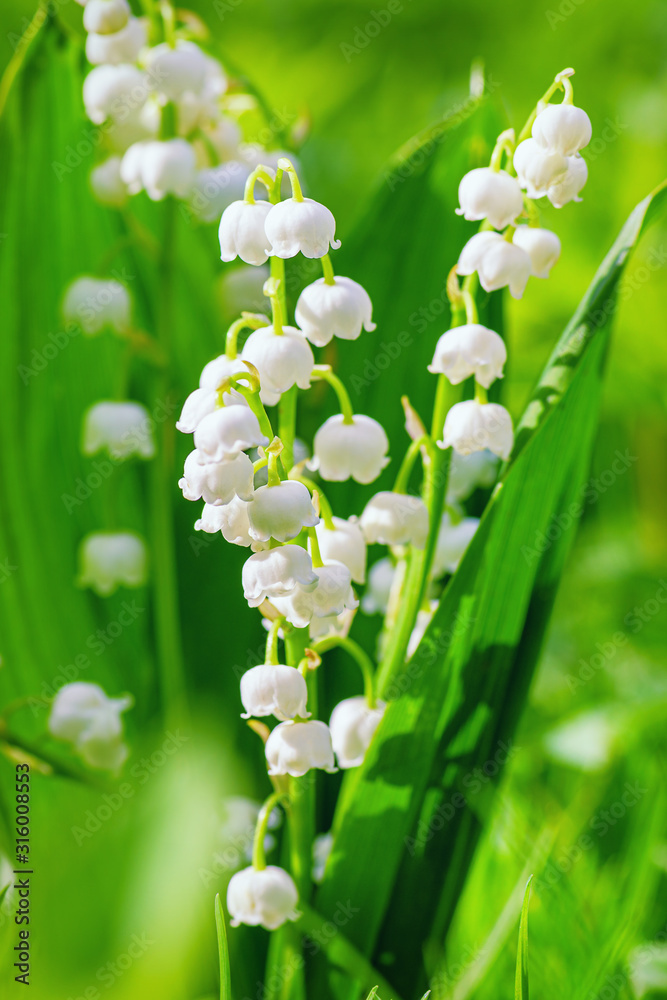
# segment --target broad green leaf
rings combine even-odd
[[[515,1000],[529,1000],[528,944],[528,913],[530,897],[530,889],[533,876],[531,875],[526,886],[520,919],[516,966],[515,987]]]

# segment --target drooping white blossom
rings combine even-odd
[[[252,448],[269,445],[268,438],[262,433],[258,419],[249,407],[232,405],[221,407],[204,417],[199,423],[194,433],[195,448],[201,453],[200,462],[217,462],[234,457],[240,452]]]
[[[309,625],[314,618],[329,618],[342,614],[346,609],[353,610],[359,605],[351,585],[351,573],[347,567],[340,563],[332,562],[322,567],[314,567],[313,571],[317,578],[317,582],[315,588],[298,586],[284,596],[271,597],[271,602],[279,613],[296,628],[303,628]]]
[[[591,141],[592,128],[589,116],[584,110],[571,104],[562,103],[560,104],[548,104],[536,117],[532,127],[532,136],[540,146],[568,157],[576,154]]]
[[[336,772],[330,729],[324,722],[317,720],[310,720],[305,722],[283,721],[271,731],[265,746],[265,751],[269,776],[289,774],[294,777],[301,777],[312,769],[322,769],[330,773]]]
[[[194,523],[195,530],[202,530],[208,533],[214,533],[221,532],[222,536],[230,543],[245,547],[251,547],[253,551],[261,551],[268,547],[266,543],[258,542],[251,537],[249,531],[248,502],[235,495],[229,503],[221,505],[204,504],[201,518]]]
[[[89,767],[102,770],[118,771],[128,756],[128,750],[123,741],[123,729],[121,714],[133,705],[132,697],[109,698],[99,685],[88,682],[73,682],[62,687],[55,696],[48,720],[48,730],[53,737],[73,744],[73,748]]]
[[[140,107],[145,103],[150,90],[147,76],[144,72],[132,65],[105,65],[96,67],[86,76],[83,86],[83,100],[87,116],[94,124],[102,124],[106,119],[119,112],[126,116],[130,109]]]
[[[162,43],[149,50],[145,60],[146,68],[156,81],[156,89],[166,100],[176,102],[187,93],[198,94],[204,87],[207,76],[209,59],[196,43],[186,40],[178,39],[173,47],[166,43]]]
[[[445,512],[441,520],[431,572],[431,576],[436,579],[446,573],[454,573],[461,559],[479,526],[479,518],[471,517],[464,517],[454,523],[449,512]]]
[[[241,357],[255,366],[259,373],[260,383],[260,398],[265,405],[274,405],[279,402],[281,395],[295,384],[302,389],[309,388],[314,361],[311,347],[301,331],[293,327],[283,325],[281,333],[272,325],[259,328],[251,333],[243,347]]]
[[[349,569],[353,581],[359,584],[364,584],[366,575],[366,558],[367,552],[365,539],[357,518],[353,517],[347,520],[334,516],[332,520],[333,528],[329,527],[322,519],[315,529],[321,556],[325,564],[332,561],[341,563]]]
[[[131,303],[129,294],[124,285],[114,280],[98,279],[86,275],[75,280],[67,289],[63,302],[63,316],[66,321],[77,324],[85,335],[95,336],[107,328],[117,332],[125,332],[130,326]]]
[[[565,173],[567,168],[567,159],[557,151],[540,146],[535,139],[530,138],[523,141],[517,146],[513,159],[513,164],[518,176],[521,187],[525,189],[528,197],[537,199],[545,195],[550,186],[556,184]]]
[[[583,199],[577,196],[586,183],[588,176],[588,170],[586,162],[580,155],[572,156],[566,159],[566,172],[547,189],[547,196],[552,205],[559,209],[571,201],[579,202]]]
[[[127,150],[121,162],[120,175],[131,193],[136,193],[143,188],[152,201],[161,201],[169,194],[184,198],[190,190],[196,175],[196,159],[193,147],[184,138],[175,138],[164,141],[154,140],[136,143]]]
[[[356,608],[350,608],[345,610],[339,615],[335,615],[319,617],[313,617],[309,624],[309,636],[311,640],[315,640],[333,636],[344,637],[348,635],[356,613]]]
[[[497,475],[498,457],[488,450],[483,450],[464,455],[453,450],[450,463],[447,485],[447,503],[455,504],[468,498],[475,489],[489,487],[494,483]]]
[[[207,363],[201,373],[199,383],[200,388],[218,391],[226,379],[234,375],[243,374],[248,374],[248,369],[241,358],[230,358],[225,353]],[[246,400],[242,393],[232,388],[229,392],[225,392],[223,399],[224,405],[228,406],[232,403],[245,404]]]
[[[521,189],[517,180],[505,171],[496,171],[489,167],[475,168],[465,174],[459,185],[459,196],[460,208],[456,209],[456,214],[463,215],[466,220],[473,221],[487,219],[495,229],[502,229],[514,222],[523,210],[523,199]]]
[[[336,414],[326,420],[316,433],[314,440],[314,455],[310,466],[319,472],[323,480],[344,481],[351,477],[362,485],[375,481],[389,461],[387,454],[389,443],[383,427],[376,420],[364,415],[354,414],[351,423],[346,423],[343,414]]]
[[[458,275],[468,275],[478,271],[480,283],[485,291],[490,292],[508,286],[513,298],[521,298],[530,274],[530,259],[524,251],[506,240],[499,233],[483,232],[476,234],[466,243],[461,252],[456,268]]]
[[[330,247],[336,249],[340,247],[340,241],[335,239],[335,219],[330,210],[320,203],[308,198],[301,200],[289,198],[271,207],[265,221],[265,230],[267,239],[266,248],[267,255],[289,258],[300,252],[307,258],[320,258],[329,252]]]
[[[488,388],[495,379],[503,377],[503,367],[508,357],[504,341],[496,332],[478,323],[471,323],[452,328],[443,334],[438,340],[432,362],[428,367],[429,372],[445,374],[452,384],[458,384],[473,375],[482,386]]]
[[[257,607],[265,600],[288,595],[298,588],[301,590],[317,588],[319,578],[313,569],[310,554],[298,545],[288,544],[252,555],[244,564],[242,575],[244,595],[250,607]]]
[[[227,891],[227,906],[233,928],[242,924],[253,926],[261,926],[269,930],[275,930],[287,921],[297,920],[300,915],[297,909],[298,893],[295,883],[289,873],[280,867],[270,865],[262,869],[257,869],[252,866],[235,873],[230,880]]]
[[[313,527],[319,523],[319,518],[312,504],[308,488],[302,483],[294,481],[286,481],[275,485],[262,486],[255,491],[247,511],[249,520],[251,537],[259,541],[268,541],[272,538],[285,542],[297,537],[303,528]]]
[[[560,256],[561,244],[557,235],[549,230],[524,225],[516,227],[513,237],[513,243],[528,253],[531,263],[531,275],[540,278],[548,278],[551,269],[557,262]]]
[[[217,461],[202,461],[203,454],[196,449],[187,456],[184,466],[184,474],[178,484],[182,491],[185,499],[195,501],[203,498],[205,503],[213,506],[226,505],[236,498],[249,502],[253,495],[253,465],[249,457],[242,453]]]
[[[85,455],[93,455],[105,448],[113,459],[125,459],[134,454],[146,459],[152,458],[156,452],[151,418],[144,405],[130,401],[101,401],[90,407],[84,416],[82,450]]]
[[[436,443],[442,448],[453,447],[455,451],[464,455],[487,448],[502,459],[507,459],[512,449],[514,437],[511,417],[504,407],[495,403],[481,403],[476,400],[468,400],[454,404],[446,416],[443,433],[443,440]]]
[[[112,156],[92,169],[90,176],[90,185],[94,196],[100,203],[113,207],[121,207],[128,201],[129,191],[120,174],[121,158],[117,156]]]
[[[368,544],[379,543],[389,545],[411,544],[416,548],[423,548],[426,542],[429,526],[428,511],[420,497],[404,494],[384,491],[376,494],[370,499],[361,515],[360,525]]]
[[[198,388],[188,395],[184,403],[179,419],[176,423],[176,428],[183,433],[193,433],[204,418],[215,411],[218,407],[218,394],[214,389]]]
[[[76,582],[82,587],[89,587],[100,596],[108,596],[116,591],[119,586],[134,588],[141,586],[146,582],[147,572],[147,549],[144,541],[137,533],[127,532],[96,532],[88,535],[82,541],[79,551],[79,575]]]
[[[265,221],[272,207],[268,201],[260,201],[253,203],[240,200],[231,203],[223,212],[219,227],[220,256],[222,261],[227,262],[239,257],[244,262],[251,265],[260,265],[266,262],[268,255],[266,249],[267,240],[265,230]]]
[[[361,609],[366,614],[386,614],[393,582],[395,577],[396,568],[390,557],[383,557],[370,567],[367,586],[361,602]]]
[[[372,331],[377,327],[372,321],[372,304],[369,295],[361,285],[349,278],[341,276],[336,276],[333,284],[328,284],[324,278],[318,279],[303,290],[297,302],[295,313],[296,321],[308,339],[315,345],[321,347],[329,343],[334,336],[347,340],[354,340],[360,336],[362,327],[367,331]]]
[[[386,707],[383,701],[378,700],[372,709],[364,696],[356,696],[344,700],[337,704],[333,710],[329,724],[333,747],[339,768],[346,769],[360,766],[363,762],[366,752]]]
[[[83,24],[86,31],[101,34],[110,34],[118,31],[125,27],[131,14],[130,8],[126,0],[88,0],[83,13]]]
[[[87,36],[85,46],[86,57],[89,63],[94,66],[105,64],[117,65],[134,63],[138,58],[141,51],[147,43],[148,31],[145,18],[130,17],[123,28],[110,34],[91,33]]]
[[[253,667],[244,673],[240,681],[241,699],[245,712],[241,718],[273,716],[282,722],[297,717],[305,718],[310,715],[306,706],[308,693],[305,679],[298,669],[292,666],[266,663]]]

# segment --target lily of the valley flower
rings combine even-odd
[[[240,358],[230,358],[224,353],[206,364],[201,374],[199,384],[200,388],[217,391],[224,381],[234,375],[248,372],[248,368]],[[223,401],[226,406],[232,402],[244,404],[245,400],[243,394],[234,389],[224,394]]]
[[[538,144],[533,138],[522,141],[517,147],[512,160],[522,188],[526,189],[527,196],[534,199],[538,199],[546,194],[548,189],[562,178],[567,169],[567,160],[561,153]]]
[[[503,459],[507,459],[512,449],[514,436],[511,417],[505,408],[495,403],[482,403],[476,400],[468,400],[455,404],[449,411],[445,420],[442,441],[438,441],[437,445],[442,448],[453,447],[456,452],[466,455],[486,448]]]
[[[513,243],[525,251],[530,257],[532,275],[539,278],[548,278],[551,269],[557,262],[560,256],[561,244],[557,235],[549,230],[523,225],[517,227],[513,235]]]
[[[330,247],[336,249],[340,247],[340,241],[335,239],[335,219],[330,210],[320,203],[308,198],[302,199],[289,198],[273,206],[265,219],[265,228],[267,243],[266,255],[289,258],[300,252],[307,258],[320,258],[327,254]]]
[[[108,328],[116,332],[124,332],[129,328],[131,307],[129,294],[125,286],[114,280],[105,280],[84,276],[74,281],[67,290],[63,303],[63,315],[65,320],[77,324],[85,335],[93,336]]]
[[[475,222],[486,218],[495,229],[502,229],[514,222],[523,209],[523,200],[520,186],[516,179],[503,170],[496,171],[489,167],[472,169],[462,179],[459,186],[459,195],[460,207],[455,211],[467,220]]]
[[[384,702],[378,700],[372,709],[364,696],[356,696],[344,700],[337,704],[332,713],[329,724],[333,748],[339,768],[346,769],[360,766],[363,762],[368,747],[383,715],[386,706]]]
[[[420,497],[386,491],[375,494],[367,504],[360,518],[360,525],[368,544],[378,543],[390,545],[410,544],[417,548],[423,548],[428,534],[429,522],[427,509]]]
[[[274,716],[282,722],[297,717],[305,718],[310,715],[306,707],[308,693],[306,682],[302,674],[294,667],[281,664],[262,664],[251,668],[243,674],[240,684],[241,698],[245,711],[241,718]]]
[[[222,505],[204,504],[202,515],[194,524],[195,530],[201,530],[213,534],[219,531],[229,543],[251,548],[255,551],[261,551],[268,547],[265,543],[258,542],[251,537],[249,532],[250,528],[248,516],[248,502],[242,500],[236,495],[229,503]]]
[[[298,586],[285,595],[271,598],[271,602],[279,613],[296,628],[303,628],[309,625],[314,618],[327,618],[340,615],[347,609],[352,610],[359,606],[351,585],[351,574],[349,569],[341,563],[332,562],[322,567],[314,567],[313,571],[317,578],[317,582],[315,588]]]
[[[530,259],[524,251],[506,240],[499,233],[481,232],[473,236],[463,248],[456,266],[457,274],[468,275],[478,271],[480,283],[485,291],[489,292],[508,286],[513,298],[521,298],[531,271]]]
[[[324,722],[317,720],[302,722],[282,722],[271,731],[265,746],[265,751],[269,775],[273,776],[289,774],[294,777],[301,777],[312,769],[322,769],[330,773],[336,772],[330,729]]]
[[[130,8],[126,0],[88,0],[83,13],[83,24],[86,31],[101,34],[110,34],[118,31],[125,27],[131,14]]]
[[[330,284],[322,278],[307,286],[302,292],[297,302],[295,313],[296,321],[308,339],[315,345],[321,347],[329,343],[334,336],[347,340],[357,339],[360,335],[362,327],[367,331],[372,331],[377,327],[372,321],[372,305],[369,295],[361,285],[349,278],[337,275]]]
[[[310,494],[306,486],[297,481],[287,481],[272,485],[261,486],[255,492],[247,510],[249,521],[251,538],[260,541],[268,541],[272,538],[285,542],[297,537],[303,528],[313,527],[319,523],[319,518],[312,505]]]
[[[588,114],[582,109],[570,104],[562,103],[560,104],[548,104],[536,117],[532,127],[532,136],[540,146],[559,153],[564,156],[573,156],[589,143],[592,135],[592,127]]]
[[[188,194],[194,182],[196,173],[196,157],[193,147],[183,138],[174,138],[164,141],[155,140],[137,143],[130,147],[123,157],[120,170],[121,176],[132,194],[144,189],[151,200],[160,201],[170,194],[183,198]]]
[[[353,581],[360,584],[365,583],[366,569],[366,543],[357,519],[353,517],[348,520],[333,516],[332,521],[333,527],[329,527],[323,520],[316,526],[316,534],[321,556],[325,564],[332,561],[341,563],[349,569]]]
[[[117,156],[112,156],[92,169],[90,176],[90,185],[94,196],[100,203],[117,208],[122,207],[127,201],[129,194],[128,189],[120,174],[121,158]]]
[[[208,58],[195,42],[179,39],[173,47],[166,43],[162,43],[149,50],[146,59],[146,68],[156,81],[157,90],[166,100],[177,101],[187,93],[195,94],[201,91],[206,81],[208,68]]]
[[[102,65],[96,67],[86,76],[83,86],[83,99],[87,117],[95,124],[101,124],[115,112],[124,111],[127,115],[127,110],[139,106],[145,102],[150,91],[147,75],[135,66],[129,65]]]
[[[507,358],[505,343],[497,333],[477,323],[471,323],[452,328],[442,335],[437,343],[432,363],[428,367],[429,372],[445,374],[452,384],[458,384],[473,375],[482,386],[488,388],[495,379],[503,377],[503,367]]]
[[[367,484],[375,480],[389,461],[387,454],[389,443],[383,427],[376,421],[368,416],[355,414],[351,423],[346,423],[343,414],[337,414],[327,419],[317,432],[314,439],[314,454],[311,467],[319,471],[322,479],[332,481],[345,481],[351,477],[360,483]]]
[[[309,388],[314,359],[311,347],[301,331],[293,327],[283,326],[280,331],[272,325],[258,328],[250,334],[243,347],[241,357],[255,366],[259,372],[260,384],[260,398],[265,405],[274,405],[279,402],[281,395],[295,384],[302,389]]]
[[[268,930],[275,930],[287,921],[297,920],[300,915],[297,909],[298,893],[295,883],[287,871],[277,866],[270,865],[262,869],[257,869],[252,866],[235,873],[230,880],[227,892],[227,906],[233,927],[243,924],[254,926],[262,926]]]
[[[150,415],[144,406],[135,402],[102,401],[91,407],[84,416],[82,449],[85,455],[93,455],[103,449],[107,450],[112,458],[125,459],[134,454],[146,459],[152,458],[156,454]]]
[[[498,460],[496,455],[487,450],[483,450],[466,455],[462,455],[454,451],[451,457],[447,487],[447,502],[453,504],[468,498],[475,489],[489,487],[494,484],[497,474]]]
[[[242,572],[244,595],[250,607],[258,607],[264,600],[289,595],[297,588],[313,590],[318,585],[318,577],[313,569],[310,554],[298,545],[284,545],[277,548],[254,554],[245,563]]]
[[[235,201],[224,210],[219,227],[219,236],[221,260],[227,262],[238,257],[247,264],[260,265],[267,261],[265,221],[272,206],[266,201],[251,203],[240,200]]]
[[[577,196],[586,183],[588,176],[588,169],[585,161],[581,156],[577,155],[572,157],[568,157],[566,161],[566,172],[547,189],[547,196],[552,205],[556,208],[561,208],[571,201],[579,202],[583,199]]]
[[[130,17],[123,28],[112,33],[89,33],[86,39],[85,50],[88,61],[94,66],[109,64],[117,66],[134,63],[147,43],[148,34],[147,23],[144,18]]]
[[[103,770],[118,771],[128,756],[128,750],[123,741],[123,729],[121,714],[132,706],[132,697],[109,698],[99,685],[87,682],[75,682],[66,685],[59,690],[54,699],[48,721],[49,732],[56,738],[73,744],[75,750],[89,767]]]
[[[77,581],[80,587],[89,587],[100,596],[110,596],[120,585],[132,588],[141,586],[146,582],[147,570],[147,552],[145,543],[139,535],[129,532],[98,532],[87,535],[82,541],[79,552],[80,571]]]
[[[471,517],[465,517],[456,523],[452,522],[451,515],[446,511],[442,517],[438,535],[431,573],[432,578],[436,579],[446,573],[455,573],[461,559],[479,526],[479,518]]]
[[[262,434],[258,419],[248,407],[232,405],[219,408],[206,416],[200,421],[194,433],[195,448],[201,453],[200,462],[217,462],[231,458],[248,449],[268,445],[268,438]]]
[[[253,498],[253,464],[249,457],[243,453],[217,461],[206,461],[206,457],[196,449],[187,456],[184,466],[184,474],[178,484],[185,499],[195,501],[203,498],[206,504],[216,506],[229,504],[235,497],[247,502]]]
[[[396,574],[396,568],[392,560],[388,557],[384,557],[372,565],[369,571],[367,587],[361,602],[361,609],[366,614],[386,614],[393,582]]]

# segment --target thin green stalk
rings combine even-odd
[[[339,647],[347,651],[350,656],[355,660],[361,671],[364,683],[364,693],[370,708],[376,708],[375,685],[375,667],[373,661],[358,643],[346,636],[330,636],[315,643],[312,647],[316,653],[322,654],[335,647]]]
[[[289,828],[290,834],[290,870],[299,891],[300,900],[307,901],[311,893],[312,846],[315,832],[315,772],[311,771],[300,778],[290,777],[290,786]],[[304,657],[304,653],[309,643],[309,629],[305,628],[289,630],[285,638],[286,663],[296,668]],[[313,718],[317,718],[317,708],[316,671],[310,671],[307,678],[308,692],[308,708]]]

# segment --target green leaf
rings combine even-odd
[[[515,1000],[529,1000],[528,950],[528,913],[530,897],[530,889],[533,876],[531,875],[526,885],[520,919],[516,966],[515,987]]]
[[[219,893],[215,895],[215,912],[219,958],[220,980],[220,1000],[232,1000],[230,964],[226,928],[226,923]]]

